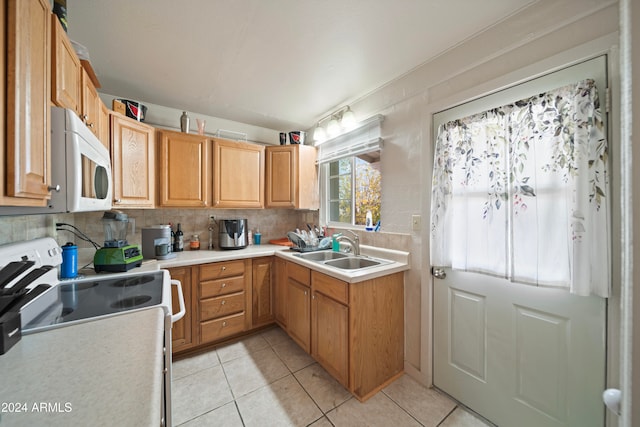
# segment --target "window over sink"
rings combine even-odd
[[[320,222],[336,226],[367,226],[367,213],[371,212],[371,226],[375,226],[381,219],[381,185],[382,177],[380,165],[382,141],[381,134],[381,123],[385,117],[381,115],[376,115],[362,122],[351,131],[323,143],[318,148],[318,158],[321,187],[320,210]]]
[[[381,209],[381,184],[382,176],[380,170],[380,150],[356,156],[352,156],[333,161],[323,165],[322,173],[326,181],[326,196],[321,201],[321,206],[324,210],[327,222],[361,226],[365,226],[367,212],[371,212],[373,225],[380,219]]]

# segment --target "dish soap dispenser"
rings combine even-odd
[[[374,228],[372,218],[372,214],[370,210],[366,212],[365,226],[365,230],[368,231],[373,231]]]

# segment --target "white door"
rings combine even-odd
[[[519,284],[488,275],[434,267],[434,385],[500,427],[589,426],[603,426],[605,418],[601,395],[605,387],[606,347],[606,300],[598,297],[576,296],[563,289],[545,288]],[[595,79],[600,92],[600,99],[605,101],[606,75],[606,57],[600,57],[524,84],[439,114],[434,117],[434,129],[444,122],[537,93],[586,78]]]

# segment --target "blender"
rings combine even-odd
[[[129,221],[128,215],[120,211],[112,210],[104,213],[102,219],[105,235],[104,247],[97,250],[94,259],[94,268],[96,272],[125,272],[133,268],[141,265],[143,257],[139,245],[129,245],[126,238]]]

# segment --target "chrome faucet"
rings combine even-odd
[[[348,237],[349,236],[342,235],[337,237],[337,241],[345,240],[351,245],[354,255],[359,256],[360,254],[360,245],[359,236],[354,232],[350,230],[344,230],[349,232],[353,235],[353,239]]]

